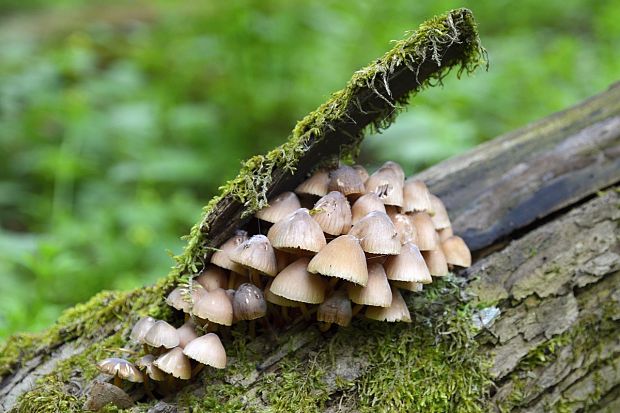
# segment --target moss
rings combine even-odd
[[[50,375],[39,380],[38,384],[38,388],[45,389],[45,391],[34,391],[25,393],[21,398],[19,404],[16,409],[16,413],[51,413],[64,412],[81,411],[82,404],[78,398],[66,392],[62,380],[59,379],[57,375]]]

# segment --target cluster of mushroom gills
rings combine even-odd
[[[166,299],[169,305],[185,314],[186,323],[177,329],[163,321],[144,318],[135,325],[131,335],[133,341],[144,344],[149,353],[137,364],[144,372],[121,365],[105,372],[135,382],[140,375],[161,381],[167,374],[185,380],[193,377],[203,364],[223,369],[226,364],[226,354],[216,331],[246,319],[254,335],[254,319],[266,322],[267,316],[279,323],[289,323],[292,311],[307,319],[315,315],[323,331],[333,324],[348,326],[356,314],[374,320],[390,322],[411,322],[411,316],[400,290],[418,292],[435,277],[448,275],[450,267],[467,267],[471,265],[471,254],[463,239],[453,234],[447,211],[441,200],[429,192],[423,181],[406,177],[402,169],[396,162],[387,162],[371,175],[361,165],[342,166],[334,170],[318,170],[292,192],[284,192],[269,200],[269,205],[256,213],[261,233],[251,234],[241,228],[213,254],[210,263],[188,283],[175,288]],[[104,361],[105,366],[116,363]],[[196,331],[207,333],[199,336]]]

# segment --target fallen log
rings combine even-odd
[[[573,108],[491,142],[457,158],[438,165],[420,174],[445,201],[457,232],[464,235],[479,257],[472,269],[434,284],[423,293],[407,297],[415,322],[410,325],[389,325],[359,319],[350,328],[322,333],[313,324],[297,323],[274,339],[265,334],[249,341],[241,324],[226,344],[230,360],[226,371],[204,371],[196,381],[159,402],[147,399],[137,388],[130,394],[139,402],[132,411],[234,411],[238,410],[301,411],[482,411],[617,410],[620,396],[618,319],[620,315],[618,220],[620,202],[616,186],[620,181],[620,87],[615,87]],[[162,302],[162,297],[187,271],[195,272],[215,246],[269,195],[295,186],[323,155],[349,153],[361,139],[361,127],[376,120],[380,126],[387,109],[398,104],[393,87],[379,90],[381,81],[372,87],[361,86],[350,93],[374,96],[368,108],[356,103],[346,108],[364,115],[370,106],[385,105],[367,122],[345,111],[327,121],[310,116],[295,132],[290,147],[282,147],[283,158],[274,158],[275,153],[249,161],[240,175],[211,205],[190,236],[188,247],[172,274],[153,287],[126,293],[103,293],[67,312],[46,335],[18,335],[11,338],[0,356],[0,396],[3,409],[27,412],[80,410],[94,381],[103,379],[94,368],[94,360],[137,350],[127,345],[128,330],[139,317],[148,314],[173,321],[176,316]],[[469,51],[452,60],[452,64],[472,64],[471,51],[480,51],[473,28],[470,14],[461,10],[444,17],[445,46]],[[409,89],[417,90],[425,83],[414,65],[408,75]],[[456,32],[450,26],[469,34],[469,40],[449,41]],[[307,152],[288,152],[302,141]],[[447,66],[436,63],[429,76]],[[298,169],[294,176],[287,172],[293,166]],[[420,57],[404,64],[420,64]],[[307,126],[316,121],[324,128]],[[261,195],[253,200],[247,194]]]

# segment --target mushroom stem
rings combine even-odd
[[[364,306],[365,305],[357,304],[353,307],[352,312],[352,316],[354,316],[358,314],[362,309]]]
[[[310,315],[306,306],[305,303],[300,303],[300,305],[299,307],[303,315],[304,319],[309,320],[310,320]]]
[[[268,332],[270,337],[275,340],[277,340],[277,335],[267,318],[264,317],[259,319],[264,329]]]
[[[115,374],[113,383],[116,387],[121,388],[122,383],[122,379],[117,375],[116,376]]]
[[[172,393],[175,391],[176,387],[176,382],[174,376],[173,377],[170,373],[166,378],[166,389],[168,393]]]
[[[339,278],[335,277],[331,277],[328,284],[330,289],[335,289],[335,288],[339,281]]]
[[[235,284],[237,275],[236,274],[234,271],[231,271],[228,283],[228,289],[234,289]]]
[[[259,272],[255,270],[250,270],[250,281],[259,288],[261,289],[263,288],[261,280],[261,277]]]
[[[198,363],[194,368],[191,373],[191,377],[195,377],[196,375],[200,373],[201,372],[205,365],[201,363]]]
[[[284,320],[286,322],[290,321],[290,317],[288,313],[288,307],[284,306],[282,308],[281,306],[282,317]]]
[[[145,354],[150,354],[151,352],[148,345],[145,343],[143,343],[143,349]]]
[[[151,390],[149,386],[149,382],[150,383],[148,374],[145,373],[144,376],[144,385],[145,391],[149,398],[154,399],[155,399],[155,397]]]
[[[256,335],[255,322],[254,320],[250,320],[249,323],[249,335],[252,340],[255,339]]]
[[[321,332],[325,332],[329,330],[332,324],[333,323],[329,323],[321,322],[319,324],[319,329]]]

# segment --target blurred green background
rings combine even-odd
[[[442,87],[424,91],[380,138],[368,137],[361,158],[372,165],[390,158],[401,162],[410,173],[602,91],[620,75],[620,9],[616,0],[589,2],[576,0],[469,1],[289,1],[281,0],[174,3],[66,0],[0,0],[0,286],[0,339],[15,331],[38,330],[50,324],[62,310],[102,289],[127,289],[147,284],[166,274],[172,263],[168,252],[179,253],[183,244],[179,239],[199,217],[201,208],[225,180],[234,176],[242,160],[281,143],[298,120],[343,86],[353,72],[388,50],[390,43],[429,17],[455,7],[466,6],[473,10],[490,57],[490,70],[459,80],[451,75]]]

